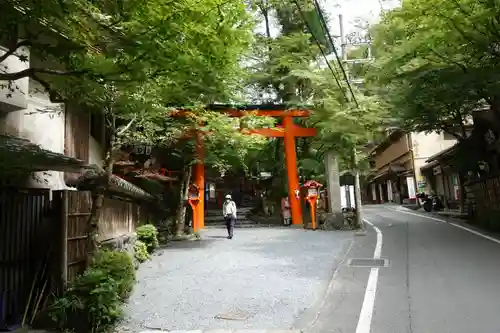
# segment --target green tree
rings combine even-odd
[[[480,106],[490,105],[493,112],[497,114],[499,69],[497,63],[500,54],[496,47],[500,37],[496,28],[499,9],[493,1],[476,2],[465,0],[442,1],[438,0],[426,1],[413,0],[404,2],[401,7],[385,14],[381,22],[372,29],[374,45],[378,58],[377,63],[370,75],[370,81],[376,85],[380,95],[385,95],[397,111],[396,116],[400,118],[407,127],[427,131],[448,131],[460,136],[462,132],[457,130],[471,111]]]
[[[248,147],[253,147],[260,140],[252,136],[245,136],[229,127],[227,117],[197,108],[194,117],[187,122],[168,116],[176,109],[167,105],[200,105],[233,99],[239,88],[243,72],[239,62],[250,44],[253,21],[241,1],[187,0],[172,2],[157,1],[110,1],[98,2],[59,0],[9,0],[1,5],[4,19],[0,23],[1,39],[8,49],[0,58],[0,63],[6,67],[0,74],[0,78],[12,92],[16,87],[16,81],[28,77],[42,84],[53,102],[71,102],[103,115],[110,139],[106,146],[103,181],[93,194],[92,214],[89,219],[89,255],[96,249],[97,221],[103,200],[103,194],[109,185],[116,153],[123,145],[145,143],[168,146],[178,141],[189,130],[204,122],[204,127],[211,135],[206,137],[207,160],[221,170],[241,161]],[[16,56],[26,63],[26,69],[17,71],[9,67],[9,56]],[[31,61],[18,52],[24,46],[30,47]],[[190,165],[196,157],[190,154]]]
[[[461,156],[467,146],[469,162],[478,149],[470,150],[470,145],[465,144],[466,133],[464,125],[474,110],[488,108],[493,116],[490,126],[498,131],[500,122],[498,81],[500,77],[498,62],[500,54],[498,47],[500,40],[498,29],[500,9],[495,1],[485,1],[455,0],[451,1],[435,0],[429,1],[411,0],[403,2],[401,7],[385,14],[381,22],[372,28],[372,33],[378,59],[370,74],[370,81],[374,90],[388,102],[395,118],[400,120],[401,126],[409,130],[447,132],[456,136],[460,143]],[[460,178],[473,164],[465,162],[460,174]]]
[[[72,96],[73,90],[63,89],[77,82],[79,87],[128,82],[141,82],[160,76],[164,78],[161,83],[165,88],[163,97],[171,103],[186,103],[185,99],[213,99],[215,94],[219,99],[239,82],[233,74],[240,69],[237,60],[246,49],[251,36],[249,32],[253,22],[245,10],[245,5],[238,1],[228,1],[221,3],[215,0],[186,0],[169,3],[161,1],[117,1],[91,2],[80,0],[9,0],[2,3],[1,41],[9,50],[0,57],[0,64],[6,65],[8,56],[15,55],[21,47],[28,46],[37,61],[31,61],[27,69],[16,71],[8,68],[0,73],[0,80],[9,82],[9,88],[15,89],[15,81],[26,76],[42,84],[49,93],[53,101],[63,101]],[[18,55],[23,62],[29,61],[24,55]]]

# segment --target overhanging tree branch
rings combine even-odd
[[[32,77],[38,74],[43,74],[57,76],[80,76],[89,73],[89,70],[66,71],[55,70],[51,69],[33,68],[29,68],[24,70],[12,73],[0,73],[0,80],[9,81],[13,81],[28,77],[34,78]]]
[[[136,120],[137,119],[137,115],[133,115],[135,116],[130,120],[128,124],[122,128],[117,132],[117,136],[121,136],[122,135],[130,129],[130,128]]]
[[[4,55],[0,56],[0,63],[1,63],[6,60],[9,56],[14,55],[17,50],[21,47],[26,46],[31,46],[31,42],[27,40],[22,40],[24,41],[19,42],[16,44],[5,53]]]
[[[53,89],[49,83],[39,77],[35,74],[34,74],[30,77],[44,87],[45,91],[49,94],[49,98],[52,103],[63,103],[66,101],[65,100],[58,92]]]

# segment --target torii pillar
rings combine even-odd
[[[266,137],[283,137],[284,139],[286,166],[288,182],[288,195],[290,204],[292,221],[292,225],[303,225],[302,212],[302,207],[300,197],[300,188],[297,169],[297,165],[296,144],[295,139],[298,137],[311,137],[316,136],[317,132],[315,128],[306,128],[298,126],[293,122],[293,117],[305,117],[309,116],[309,111],[305,110],[292,110],[288,111],[260,111],[258,115],[266,116],[281,117],[283,121],[283,127],[279,128],[273,128],[251,129],[247,130],[248,133],[262,135]]]
[[[284,134],[284,141],[286,164],[288,182],[287,180],[289,200],[291,209],[292,224],[297,225],[303,225],[302,216],[302,207],[300,199],[300,189],[297,168],[296,141],[295,125],[291,116],[283,116]]]
[[[195,232],[200,230],[204,228],[204,218],[205,213],[204,209],[205,197],[205,168],[203,160],[204,160],[204,149],[202,143],[202,134],[198,130],[196,133],[196,153],[198,161],[196,163],[193,167],[193,178],[194,184],[198,187],[199,193],[199,202],[195,209],[197,210],[197,221],[193,221],[193,229]]]

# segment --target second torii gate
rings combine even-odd
[[[302,225],[302,209],[300,199],[300,191],[297,167],[297,160],[295,139],[298,137],[311,137],[316,136],[317,132],[315,128],[306,128],[296,125],[293,120],[294,117],[309,117],[310,111],[303,109],[290,109],[283,105],[249,105],[241,107],[237,107],[225,105],[210,105],[206,108],[214,111],[218,111],[233,117],[241,117],[250,114],[258,116],[265,116],[278,118],[282,118],[282,126],[273,128],[251,129],[243,129],[249,134],[256,134],[268,137],[284,138],[286,165],[288,180],[288,192],[291,209],[292,221],[293,225]],[[199,190],[200,201],[196,208],[198,219],[195,229],[204,228],[205,172],[203,162],[198,162],[194,168],[194,184],[196,184]],[[196,133],[197,151],[200,161],[203,161],[204,155],[201,133]]]

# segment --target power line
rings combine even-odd
[[[339,56],[334,43],[325,19],[320,6],[317,0],[313,0],[316,9],[320,18],[320,20],[329,40],[329,41],[333,47],[333,51],[342,72],[345,80],[348,86],[348,88],[357,107],[359,107],[359,104],[356,98],[344,67],[342,62]]]
[[[318,39],[315,35],[309,23],[305,17],[304,12],[303,12],[301,7],[297,0],[293,0],[298,10],[301,17],[318,47],[319,47],[321,53],[325,61],[335,80],[340,89],[341,90],[346,101],[350,101],[349,100],[342,86],[338,77],[328,60],[326,54],[323,49],[321,44]]]

